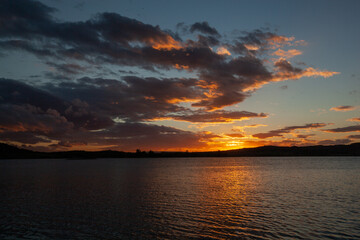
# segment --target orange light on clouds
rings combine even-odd
[[[294,45],[291,42],[295,40],[295,37],[288,37],[277,35],[273,35],[275,36],[272,36],[267,39],[269,44],[272,45],[274,45],[274,47],[279,47],[283,45]]]
[[[262,81],[256,82],[250,86],[244,89],[245,92],[252,91],[272,82],[277,82],[289,80],[295,80],[299,79],[303,77],[322,77],[326,78],[330,77],[334,75],[340,74],[340,72],[330,71],[323,71],[315,69],[311,67],[310,67],[298,72],[278,71],[271,79],[270,81]]]
[[[20,123],[14,123],[16,124],[6,125],[0,126],[0,132],[10,131],[15,132],[37,131],[44,133],[48,133],[52,131],[52,128],[45,125],[46,124],[41,123],[37,123],[37,125],[33,125]]]
[[[358,118],[353,118],[346,120],[349,121],[356,122],[360,122],[360,117]]]
[[[356,107],[352,106],[336,106],[338,107],[333,107],[329,110],[334,111],[342,111],[340,112],[352,111],[356,109]]]
[[[222,46],[218,48],[216,52],[217,54],[222,55],[229,55],[230,57],[231,53],[228,51],[229,50],[224,47]]]
[[[274,55],[285,58],[291,58],[295,56],[303,54],[302,53],[302,52],[296,49],[291,49],[287,51],[281,50],[283,49],[279,49],[273,53],[271,54]]]
[[[172,38],[172,37],[168,35],[167,34],[165,42],[164,40],[159,41],[154,39],[150,39],[149,41],[152,47],[153,48],[159,50],[164,50],[179,49],[183,48],[183,47],[180,42],[177,41]]]
[[[245,46],[247,50],[254,51],[258,50],[260,47],[256,45],[246,44],[243,45]]]
[[[185,69],[189,69],[189,66],[185,65],[183,65],[175,64],[174,67],[175,68],[180,70]]]
[[[305,69],[302,74],[298,75],[299,76],[294,76],[296,80],[297,79],[303,77],[307,77],[320,76],[326,78],[330,77],[337,74],[340,74],[340,72],[330,71],[322,71],[315,69],[311,67]]]
[[[199,99],[185,98],[174,98],[166,100],[167,103],[174,104],[182,102],[197,102],[198,100]]]
[[[203,89],[207,89],[209,91],[204,91],[203,93],[208,99],[213,98],[221,96],[222,94],[216,91],[218,89],[218,85],[215,83],[210,83],[204,80],[199,80],[196,86],[197,86]]]
[[[218,87],[219,86],[215,83],[209,83],[204,80],[200,80],[197,82],[197,86],[201,87],[199,88],[210,89],[217,89]]]

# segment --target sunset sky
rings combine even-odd
[[[205,151],[235,149],[268,145],[295,146],[348,144],[360,141],[360,1],[287,1],[178,1],[56,0],[39,1],[27,0],[0,0],[0,141],[34,150],[47,151],[110,149],[128,151],[142,150],[165,151]]]

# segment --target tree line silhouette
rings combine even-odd
[[[240,157],[263,156],[279,156],[277,157],[286,156],[360,156],[360,143],[355,143],[348,145],[319,146],[294,147],[262,146],[264,147],[238,149],[236,150],[200,152],[166,152],[142,151],[138,149],[134,152],[128,152],[108,150],[91,152],[85,151],[69,151],[47,152],[39,152],[23,149],[3,143],[0,143],[0,159],[24,159],[47,158],[85,159],[102,158],[159,158],[182,157],[180,158],[189,157]]]

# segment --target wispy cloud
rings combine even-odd
[[[360,118],[358,117],[354,117],[356,118],[347,119],[347,121],[358,122],[360,122]]]
[[[351,106],[346,105],[342,106],[339,106],[330,108],[330,110],[335,111],[341,111],[343,112],[348,111],[352,111],[356,109],[354,106]]]
[[[354,125],[352,126],[337,128],[322,130],[325,132],[336,133],[353,132],[360,132],[360,125]]]
[[[273,53],[271,54],[273,55],[288,59],[298,55],[301,55],[302,53],[302,52],[296,49],[291,49],[286,51],[281,49],[279,49]]]
[[[360,135],[351,135],[347,136],[347,138],[352,139],[360,139]]]
[[[299,126],[290,126],[279,129],[268,131],[270,132],[260,133],[255,134],[252,136],[258,138],[262,139],[274,137],[283,137],[284,134],[293,132],[293,131],[301,129],[309,129],[320,128],[324,127],[329,124],[323,123],[312,123],[308,124]]]

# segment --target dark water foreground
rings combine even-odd
[[[269,157],[253,158],[124,159],[72,160],[0,160],[0,239],[196,239],[200,238],[215,239],[279,239],[360,239],[360,157],[295,157],[273,158]]]

